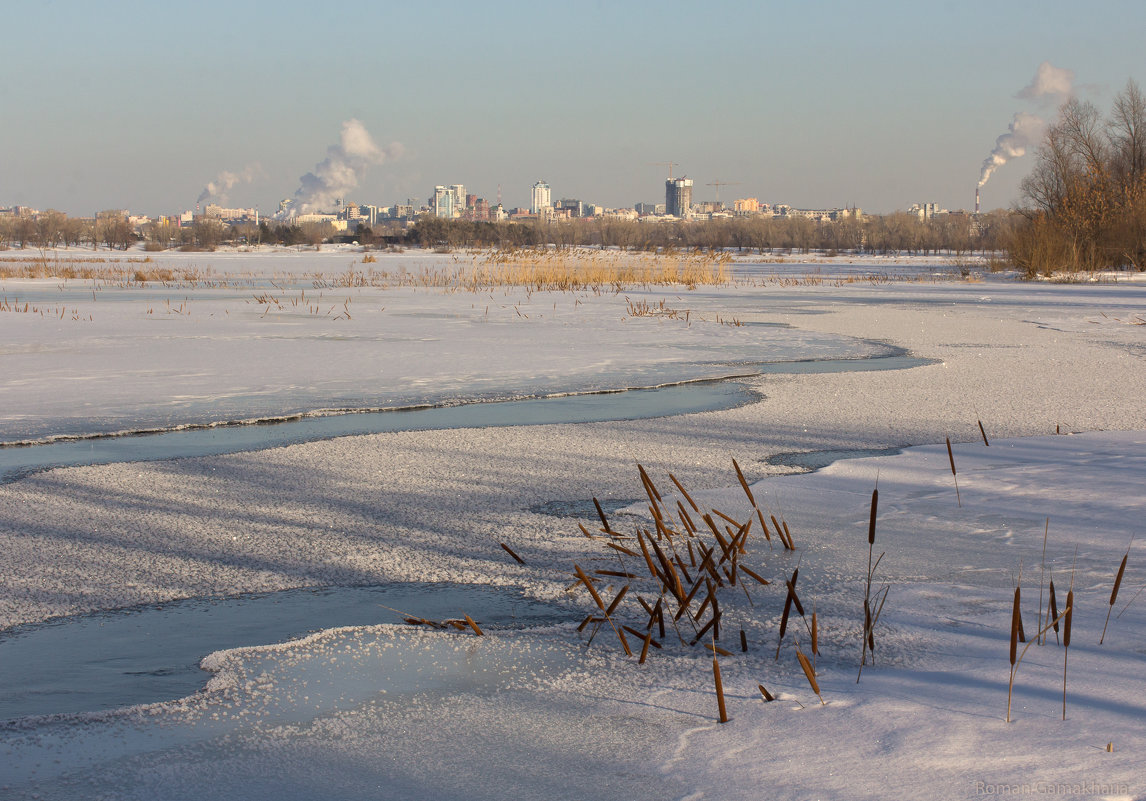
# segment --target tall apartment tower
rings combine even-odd
[[[685,218],[690,216],[693,181],[687,178],[679,178],[666,180],[666,214],[675,216],[679,218]]]
[[[532,199],[531,210],[533,214],[540,214],[546,209],[552,207],[550,186],[545,181],[539,181],[532,186]]]

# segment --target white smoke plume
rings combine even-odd
[[[1038,143],[1046,124],[1041,117],[1025,112],[1017,112],[1009,126],[1008,131],[997,138],[994,149],[983,163],[978,187],[985,185],[995,170],[1012,159],[1022,157],[1030,146]]]
[[[363,124],[357,118],[343,122],[340,144],[328,146],[326,158],[315,166],[313,171],[300,177],[300,186],[288,206],[275,217],[288,218],[298,214],[330,209],[338,199],[343,198],[358,185],[359,178],[370,167],[401,155],[402,147],[399,143],[394,143],[383,149],[377,146]]]
[[[1044,102],[1051,101],[1057,106],[1066,101],[1072,95],[1075,76],[1074,72],[1069,70],[1055,67],[1045,60],[1038,68],[1034,77],[1030,83],[1016,94],[1016,98]]]
[[[1015,113],[1006,133],[999,136],[991,153],[983,162],[978,187],[985,185],[996,170],[1012,159],[1022,157],[1030,147],[1038,143],[1046,126],[1045,121],[1037,115],[1021,111]],[[1055,67],[1045,60],[1038,68],[1031,82],[1015,95],[1019,98],[1045,105],[1052,103],[1056,106],[1066,101],[1072,95],[1075,75],[1072,71]]]
[[[222,204],[227,202],[228,192],[240,183],[250,183],[263,174],[260,165],[256,163],[247,166],[239,173],[224,171],[220,172],[212,181],[208,182],[197,199],[197,203],[213,200]]]

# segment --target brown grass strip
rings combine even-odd
[[[499,543],[500,546],[514,559],[520,564],[524,566],[526,564],[524,560],[517,554],[507,545],[504,543]]]

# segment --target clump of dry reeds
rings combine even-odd
[[[742,654],[751,653],[744,615],[757,605],[751,586],[770,586],[764,567],[754,560],[750,543],[780,541],[786,554],[795,550],[789,523],[763,511],[739,463],[733,460],[734,471],[750,506],[747,518],[702,506],[674,475],[667,474],[677,493],[662,493],[642,464],[635,465],[647,502],[649,521],[624,534],[612,524],[598,500],[593,498],[598,525],[591,527],[582,522],[577,527],[586,538],[602,545],[615,565],[588,570],[574,564],[575,581],[567,590],[588,592],[594,609],[576,627],[587,636],[587,647],[592,645],[602,627],[614,629],[623,652],[643,666],[653,653],[667,648],[666,634],[685,648],[703,647],[713,654],[713,678],[719,721],[729,720],[725,683],[719,659],[736,657],[733,649],[722,644],[730,631]],[[810,654],[796,637],[796,661],[819,699],[824,703],[815,661],[820,655],[821,617],[813,605],[810,621],[797,588],[799,565],[784,577],[785,598],[776,653],[778,661],[794,613],[799,616],[810,639]],[[611,602],[606,601],[616,579],[625,582]],[[757,685],[765,702],[776,699],[761,683]],[[758,524],[765,537],[752,539],[751,531]],[[641,648],[630,648],[627,637],[637,637]]]

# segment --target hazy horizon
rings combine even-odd
[[[280,199],[294,197],[333,152],[347,200],[380,204],[426,199],[436,184],[459,184],[494,203],[500,183],[506,206],[528,206],[530,185],[544,178],[557,198],[568,197],[612,207],[662,201],[667,160],[695,182],[694,201],[715,199],[719,180],[721,201],[742,197],[812,208],[856,206],[877,214],[928,201],[950,209],[971,208],[983,164],[1010,125],[1030,134],[1030,117],[1053,118],[1055,94],[1020,96],[1044,63],[1069,78],[1074,92],[1105,110],[1129,78],[1142,82],[1138,40],[1146,25],[1146,6],[1121,3],[959,3],[937,8],[913,4],[818,5],[611,3],[557,7],[511,2],[490,8],[452,3],[366,6],[332,10],[291,1],[237,6],[209,0],[180,10],[140,2],[24,4],[7,12],[12,35],[0,59],[8,79],[0,135],[0,205],[19,204],[88,216],[98,209],[121,208],[152,215],[194,208],[197,199],[272,212]],[[1034,159],[1028,153],[999,165],[982,190],[983,209],[1011,206]],[[333,150],[350,120],[359,120],[367,138],[344,164]]]

